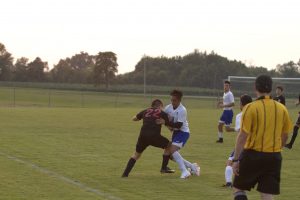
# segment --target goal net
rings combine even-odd
[[[275,91],[277,86],[282,86],[284,90],[283,93],[287,100],[287,103],[290,103],[295,102],[296,98],[297,99],[300,92],[300,78],[288,78],[272,77],[273,83],[272,97],[273,96],[277,96],[276,95]],[[256,77],[238,76],[228,76],[228,79],[231,83],[232,90],[236,98],[246,93],[252,96],[252,97],[256,97],[255,90],[255,85],[254,85]]]

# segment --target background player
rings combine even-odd
[[[274,100],[279,102],[283,104],[284,106],[286,102],[285,101],[285,96],[283,94],[283,87],[281,86],[277,86],[276,89],[276,97],[273,98]]]
[[[143,152],[149,145],[160,148],[165,149],[169,146],[170,143],[168,139],[161,135],[161,124],[156,124],[156,120],[161,118],[168,121],[168,115],[162,111],[163,105],[162,100],[157,99],[152,102],[151,107],[142,111],[136,115],[133,119],[133,121],[138,121],[143,119],[143,124],[141,128],[139,137],[136,146],[136,150],[129,160],[125,169],[121,177],[127,177],[134,166],[136,162],[141,156]],[[165,167],[165,173],[174,173],[174,170],[171,170]]]
[[[226,184],[222,185],[225,187],[232,187],[232,178],[233,174],[232,163],[233,165],[232,161],[234,156],[234,150],[230,155],[227,161],[225,171],[225,178]],[[236,127],[232,128],[230,127],[228,131],[234,132],[239,132],[240,129],[242,112],[241,111],[240,113],[236,115],[235,126]],[[243,107],[247,105],[247,104],[252,102],[252,97],[246,94],[240,97],[240,110],[242,111]]]
[[[224,91],[223,100],[222,102],[218,102],[218,106],[219,108],[223,108],[223,112],[221,117],[220,118],[218,126],[218,135],[219,139],[215,142],[219,143],[223,143],[223,127],[225,123],[226,132],[227,131],[229,131],[230,126],[232,122],[233,114],[232,108],[234,105],[234,97],[231,91],[230,90],[230,83],[229,81],[225,81],[224,84]]]
[[[289,143],[284,146],[287,148],[292,149],[293,145],[298,134],[298,132],[300,125],[300,112],[299,110],[298,117],[296,124],[294,125],[292,138],[291,139]],[[300,93],[299,95],[297,103],[296,101],[296,105],[297,107],[300,103]]]

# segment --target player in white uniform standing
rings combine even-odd
[[[173,132],[172,139],[172,143],[168,153],[163,156],[162,169],[167,167],[168,162],[171,154],[173,159],[178,164],[181,171],[181,176],[179,177],[184,179],[190,177],[191,173],[199,176],[200,174],[200,168],[197,163],[193,163],[193,164],[186,160],[180,155],[178,151],[184,146],[190,136],[190,132],[187,119],[187,111],[185,107],[181,103],[182,96],[182,92],[178,90],[173,90],[170,95],[171,95],[171,104],[166,106],[164,111],[169,115],[170,120],[175,128],[171,129]],[[166,124],[164,120],[160,119],[160,123]],[[188,169],[192,172],[190,173]]]
[[[227,161],[225,171],[225,178],[226,184],[222,185],[225,187],[232,187],[232,181],[233,171],[232,166],[233,162],[232,161],[234,157],[234,151],[232,151]],[[242,113],[241,111],[240,113],[236,115],[235,127],[233,128],[229,128],[228,131],[231,132],[238,132],[240,131],[241,123],[241,119]],[[246,94],[240,97],[240,110],[242,111],[243,107],[252,102],[252,97]]]
[[[219,108],[223,108],[223,112],[221,117],[220,118],[218,126],[218,135],[219,139],[215,142],[219,143],[223,143],[223,127],[225,123],[225,127],[226,131],[229,131],[230,126],[232,122],[233,115],[233,111],[232,109],[234,105],[234,97],[231,91],[230,90],[230,83],[229,81],[225,81],[224,84],[224,91],[223,100],[222,102],[218,102],[218,106]]]

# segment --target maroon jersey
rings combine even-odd
[[[168,114],[161,110],[156,108],[149,108],[147,109],[142,111],[136,115],[137,119],[139,119],[139,120],[143,119],[143,124],[141,128],[141,134],[151,134],[156,135],[156,134],[160,135],[161,131],[161,126],[160,124],[156,124],[156,120],[161,118],[165,120],[167,123],[168,119]]]

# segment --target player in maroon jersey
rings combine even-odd
[[[158,119],[162,119],[166,121],[168,126],[172,127],[175,125],[171,122],[169,122],[168,114],[163,111],[163,104],[161,100],[157,99],[152,102],[151,107],[142,111],[136,115],[133,119],[133,121],[138,121],[143,119],[143,124],[141,128],[138,140],[136,146],[136,150],[129,160],[125,169],[121,177],[127,177],[134,166],[136,161],[140,158],[143,152],[148,146],[152,146],[164,149],[166,149],[170,146],[170,142],[168,139],[161,135],[161,125],[156,122]],[[173,173],[176,171],[169,169],[168,167],[160,170],[164,173]]]

